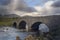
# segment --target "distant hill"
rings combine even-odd
[[[14,14],[9,14],[7,15],[0,15],[0,17],[12,18],[19,17],[18,15]]]

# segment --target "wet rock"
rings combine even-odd
[[[20,40],[20,37],[18,36],[16,36],[16,40]]]
[[[25,40],[35,40],[33,36],[31,35],[30,35],[26,37]]]

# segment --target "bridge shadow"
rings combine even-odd
[[[15,28],[17,27],[17,23],[15,21],[13,24],[14,29]]]
[[[31,27],[31,31],[38,31],[39,29],[39,25],[43,22],[37,22],[33,23]]]
[[[21,21],[19,24],[19,29],[26,29],[26,22],[25,21]]]

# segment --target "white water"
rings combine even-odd
[[[16,40],[16,36],[18,36],[22,39],[20,40],[24,40],[24,38],[31,34],[33,34],[33,32],[21,32],[17,29],[9,27],[2,27],[4,28],[0,28],[0,40]],[[8,29],[8,30],[5,29],[9,28]]]

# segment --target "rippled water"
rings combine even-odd
[[[3,27],[1,28],[0,29],[0,40],[16,40],[16,36],[18,36],[22,39],[20,40],[24,40],[25,37],[32,33],[33,32],[21,32],[17,29],[9,27]],[[8,29],[8,30],[5,29],[9,28]]]

